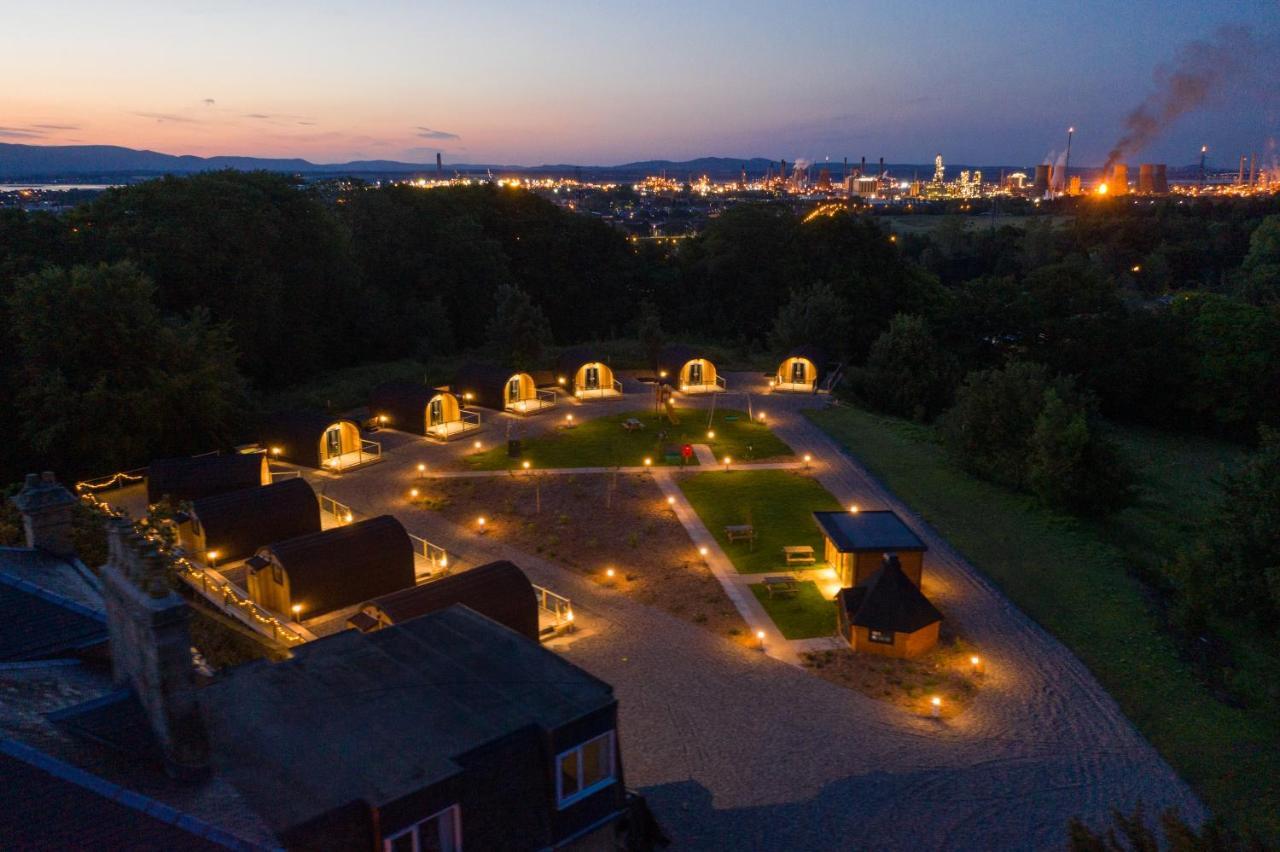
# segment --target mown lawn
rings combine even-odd
[[[1195,788],[1212,810],[1234,825],[1251,827],[1273,838],[1280,834],[1280,728],[1274,709],[1239,709],[1220,703],[1195,679],[1150,611],[1141,585],[1125,571],[1126,560],[1139,558],[1148,565],[1158,565],[1165,555],[1156,551],[1176,545],[1188,534],[1189,524],[1211,500],[1219,463],[1231,463],[1234,453],[1218,444],[1131,431],[1120,441],[1138,467],[1139,503],[1106,524],[1085,523],[1048,512],[1029,498],[975,479],[950,464],[926,427],[843,407],[805,414],[842,444],[1001,587],[1016,604],[1066,643],[1089,667],[1142,732]]]
[[[836,623],[835,604],[830,600],[825,599],[815,583],[807,581],[798,584],[798,592],[793,596],[786,597],[778,596],[772,598],[762,584],[754,584],[749,587],[786,639],[805,639],[832,635],[835,631]]]
[[[782,546],[811,545],[820,561],[823,553],[823,540],[811,516],[814,510],[837,510],[841,508],[837,500],[814,479],[799,472],[787,470],[730,471],[716,470],[681,479],[680,487],[702,520],[741,574],[786,570]],[[723,527],[743,524],[754,526],[757,537],[753,545],[745,541],[729,542]]]
[[[505,445],[464,457],[474,469],[497,470],[518,467],[523,459],[540,468],[639,466],[647,456],[656,465],[681,463],[663,458],[663,448],[696,443],[707,443],[719,459],[727,455],[736,460],[746,461],[793,454],[790,448],[774,435],[768,425],[748,420],[745,411],[717,410],[708,429],[708,412],[695,409],[677,409],[678,424],[674,424],[647,411],[635,411],[588,419],[590,412],[585,406],[571,411],[556,410],[540,416],[554,419],[559,424],[565,424],[566,414],[574,413],[577,425],[524,441],[521,460],[509,459]],[[627,431],[621,423],[633,417],[646,425],[643,430]],[[714,438],[708,438],[708,431],[716,433]]]

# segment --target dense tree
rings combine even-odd
[[[1265,218],[1250,236],[1250,249],[1242,264],[1242,295],[1254,304],[1275,304],[1280,301],[1280,215],[1273,215]]]
[[[1068,824],[1068,849],[1072,852],[1173,852],[1265,852],[1266,846],[1258,840],[1247,840],[1224,826],[1219,820],[1211,819],[1198,828],[1184,821],[1176,811],[1171,809],[1162,813],[1158,822],[1159,830],[1150,822],[1141,803],[1133,812],[1128,814],[1113,809],[1111,824],[1101,831],[1094,830],[1076,818]]]
[[[1040,500],[1051,508],[1082,515],[1105,515],[1124,507],[1132,501],[1131,473],[1121,459],[1118,450],[1102,436],[1095,423],[1091,423],[1088,409],[1082,404],[1071,405],[1052,386],[1045,391],[1043,404],[1030,439],[1027,478],[1029,488]]]
[[[636,329],[636,336],[642,351],[646,367],[655,368],[658,364],[666,340],[662,325],[661,317],[657,308],[652,302],[645,301],[639,305]]]
[[[893,318],[888,328],[874,343],[864,367],[854,370],[850,377],[850,384],[856,396],[874,408],[897,416],[929,421],[948,404],[958,377],[958,363],[952,355],[941,348],[933,336],[926,320],[917,316],[899,314]]]
[[[819,347],[830,359],[843,360],[847,357],[853,323],[849,304],[823,281],[812,285],[792,290],[788,300],[777,312],[769,338],[770,345],[778,352],[784,352],[801,345],[813,345]]]
[[[541,366],[546,350],[552,343],[549,325],[540,307],[521,289],[513,285],[505,285],[499,288],[497,295],[497,306],[488,328],[489,339],[493,351],[501,354],[507,363],[521,370],[535,370]]]
[[[23,443],[45,465],[73,477],[132,467],[154,455],[199,451],[229,445],[235,437],[236,418],[244,411],[244,385],[235,367],[235,350],[226,326],[212,324],[206,312],[198,309],[186,320],[164,320],[155,304],[153,283],[130,263],[48,270],[18,280],[8,302],[20,365],[12,375],[16,401],[23,415],[19,422]]]

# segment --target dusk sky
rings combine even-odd
[[[950,162],[1030,164],[1063,147],[1067,125],[1078,127],[1072,163],[1100,164],[1124,129],[1125,116],[1154,90],[1153,73],[1188,41],[1211,38],[1222,25],[1245,25],[1259,44],[1280,45],[1280,2],[1266,1],[1064,2],[756,2],[355,2],[280,0],[181,2],[47,0],[6,5],[0,67],[0,141],[45,145],[114,144],[178,154],[300,156],[322,163],[375,157],[428,162],[441,150],[446,162],[608,164],[640,159],[717,155],[811,160],[885,156],[891,162],[926,162],[939,150]],[[1174,122],[1140,157],[1177,164],[1193,162],[1205,142],[1217,162],[1230,166],[1243,151],[1266,151],[1280,135],[1280,105],[1273,53],[1206,107]]]

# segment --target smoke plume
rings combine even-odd
[[[1155,91],[1126,118],[1126,132],[1110,152],[1103,172],[1108,174],[1112,165],[1141,150],[1154,141],[1167,126],[1180,117],[1202,106],[1247,72],[1262,52],[1262,48],[1247,27],[1229,26],[1218,30],[1211,39],[1192,41],[1181,48],[1171,65],[1157,67],[1155,74]]]

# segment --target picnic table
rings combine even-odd
[[[794,578],[787,576],[768,576],[763,579],[763,584],[770,598],[772,598],[776,595],[794,595],[798,593],[798,584]]]
[[[745,524],[747,525],[728,525],[724,527],[724,531],[727,538],[730,542],[741,540],[754,541],[756,534],[753,525]]]
[[[636,418],[628,418],[627,420],[623,421],[621,425],[625,430],[630,431],[642,430],[645,428],[645,424]]]
[[[817,561],[812,546],[803,545],[805,546],[786,546],[782,547],[787,565],[800,563],[807,564],[813,564]]]

